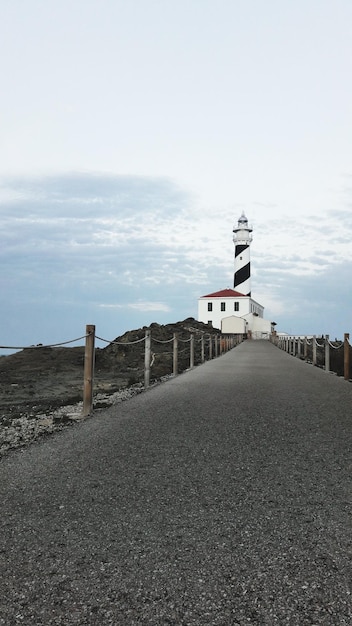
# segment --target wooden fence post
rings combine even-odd
[[[204,363],[205,359],[204,341],[204,335],[202,335],[201,338],[201,362]]]
[[[304,340],[304,360],[307,361],[308,355],[308,349],[307,338],[305,335]]]
[[[325,335],[325,371],[329,372],[330,370],[330,353],[329,334]]]
[[[86,417],[92,413],[93,407],[93,384],[94,378],[95,334],[95,325],[86,325],[86,340],[85,345],[84,368],[84,379],[83,402],[83,417]]]
[[[212,337],[213,336],[209,335],[209,360],[212,360],[213,356],[212,355]]]
[[[301,358],[301,344],[300,337],[298,337],[297,340],[298,344],[297,342],[297,354],[298,358]]]
[[[214,336],[215,348],[215,358],[219,357],[218,356],[218,336],[216,335]]]
[[[178,371],[178,338],[176,333],[174,333],[173,338],[173,375],[177,377]]]
[[[312,362],[314,366],[316,365],[317,361],[317,350],[316,335],[314,335],[312,339]]]
[[[349,380],[349,363],[350,359],[349,358],[349,333],[345,333],[344,336],[344,378],[345,380]]]
[[[193,369],[194,367],[194,334],[191,334],[190,337],[190,369]]]
[[[151,331],[146,329],[145,334],[145,357],[144,380],[144,385],[145,389],[149,387],[150,383],[150,373],[151,351]]]

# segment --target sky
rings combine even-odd
[[[56,343],[84,335],[86,324],[95,324],[98,336],[111,340],[126,331],[156,322],[163,324],[197,316],[198,297],[233,285],[234,257],[232,230],[243,210],[254,230],[251,252],[253,298],[265,307],[265,318],[277,322],[277,330],[294,334],[328,334],[335,339],[352,330],[352,4],[347,0],[63,0],[2,0],[0,7],[0,277],[1,311],[0,346]]]

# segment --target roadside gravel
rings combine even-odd
[[[83,402],[79,402],[74,404],[64,405],[54,410],[37,410],[34,406],[30,414],[26,413],[17,417],[7,416],[2,416],[0,423],[0,458],[13,449],[23,447],[35,441],[40,437],[54,433],[74,424],[74,423],[85,419],[82,415],[83,409]],[[98,414],[100,406],[108,407],[113,406],[130,399],[136,395],[144,391],[144,387],[142,383],[138,383],[113,393],[107,394],[99,393],[95,395],[94,399],[95,415]],[[152,384],[156,385],[169,379],[172,376],[164,376]]]
[[[222,357],[115,406],[77,425],[8,455],[1,463],[1,550],[0,625],[9,626],[23,624],[72,626],[125,625],[239,625],[346,626],[352,624],[352,553],[351,512],[352,388],[348,383],[285,354],[267,342],[246,342]]]

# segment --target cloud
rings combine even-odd
[[[103,304],[98,305],[103,308],[120,309],[132,309],[143,312],[169,312],[170,308],[167,304],[160,302],[153,302],[139,301],[137,302],[123,304],[101,303]]]
[[[131,210],[135,213],[143,213],[147,210],[155,213],[180,208],[187,200],[187,194],[183,191],[173,182],[165,178],[136,176],[123,176],[95,173],[70,173],[57,176],[33,177],[5,177],[0,182],[0,198],[3,208],[7,206],[9,213],[14,206],[19,214],[26,217],[33,215],[37,217],[48,215],[48,207],[55,207],[58,218],[68,217],[99,218],[99,208],[103,207],[104,218],[110,217],[114,218],[118,209],[120,218],[125,216],[129,217]]]
[[[69,335],[73,327],[79,335],[85,323],[99,323],[108,330],[99,334],[115,336],[133,325],[140,326],[155,321],[163,322],[197,315],[197,298],[205,293],[233,284],[233,256],[232,227],[243,209],[216,211],[202,209],[187,192],[168,179],[109,175],[68,174],[56,177],[3,179],[0,188],[0,261],[1,265],[0,286],[3,296],[3,333],[14,335],[20,330],[30,343],[48,343],[59,340],[65,329]],[[307,214],[301,219],[276,217],[274,223],[264,214],[256,221],[251,249],[253,297],[266,307],[266,316],[287,327],[303,329],[304,321],[328,322],[328,312],[334,321],[345,319],[341,313],[352,304],[348,298],[352,268],[352,220],[348,211],[331,211],[316,219]]]
[[[89,319],[92,323],[99,322],[110,330],[111,337],[129,328],[131,324],[142,325],[157,320],[187,317],[191,309],[196,316],[196,299],[189,305],[187,287],[198,284],[198,270],[193,261],[193,240],[182,234],[189,232],[191,197],[170,180],[140,177],[82,176],[67,176],[36,179],[8,179],[2,181],[2,190],[7,190],[0,203],[0,225],[2,244],[0,251],[1,272],[0,283],[4,304],[2,333],[14,336],[0,342],[4,345],[17,344],[18,332],[28,337],[29,344],[39,337],[37,342],[49,343],[60,338],[64,330],[84,325]]]

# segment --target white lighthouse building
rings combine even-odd
[[[249,333],[254,338],[268,338],[273,329],[273,323],[264,319],[264,307],[251,297],[251,287],[250,245],[252,241],[252,231],[244,212],[238,220],[238,225],[233,228],[233,239],[235,247],[234,289],[227,288],[216,291],[200,297],[198,301],[198,320],[211,326],[220,329],[224,333]]]

